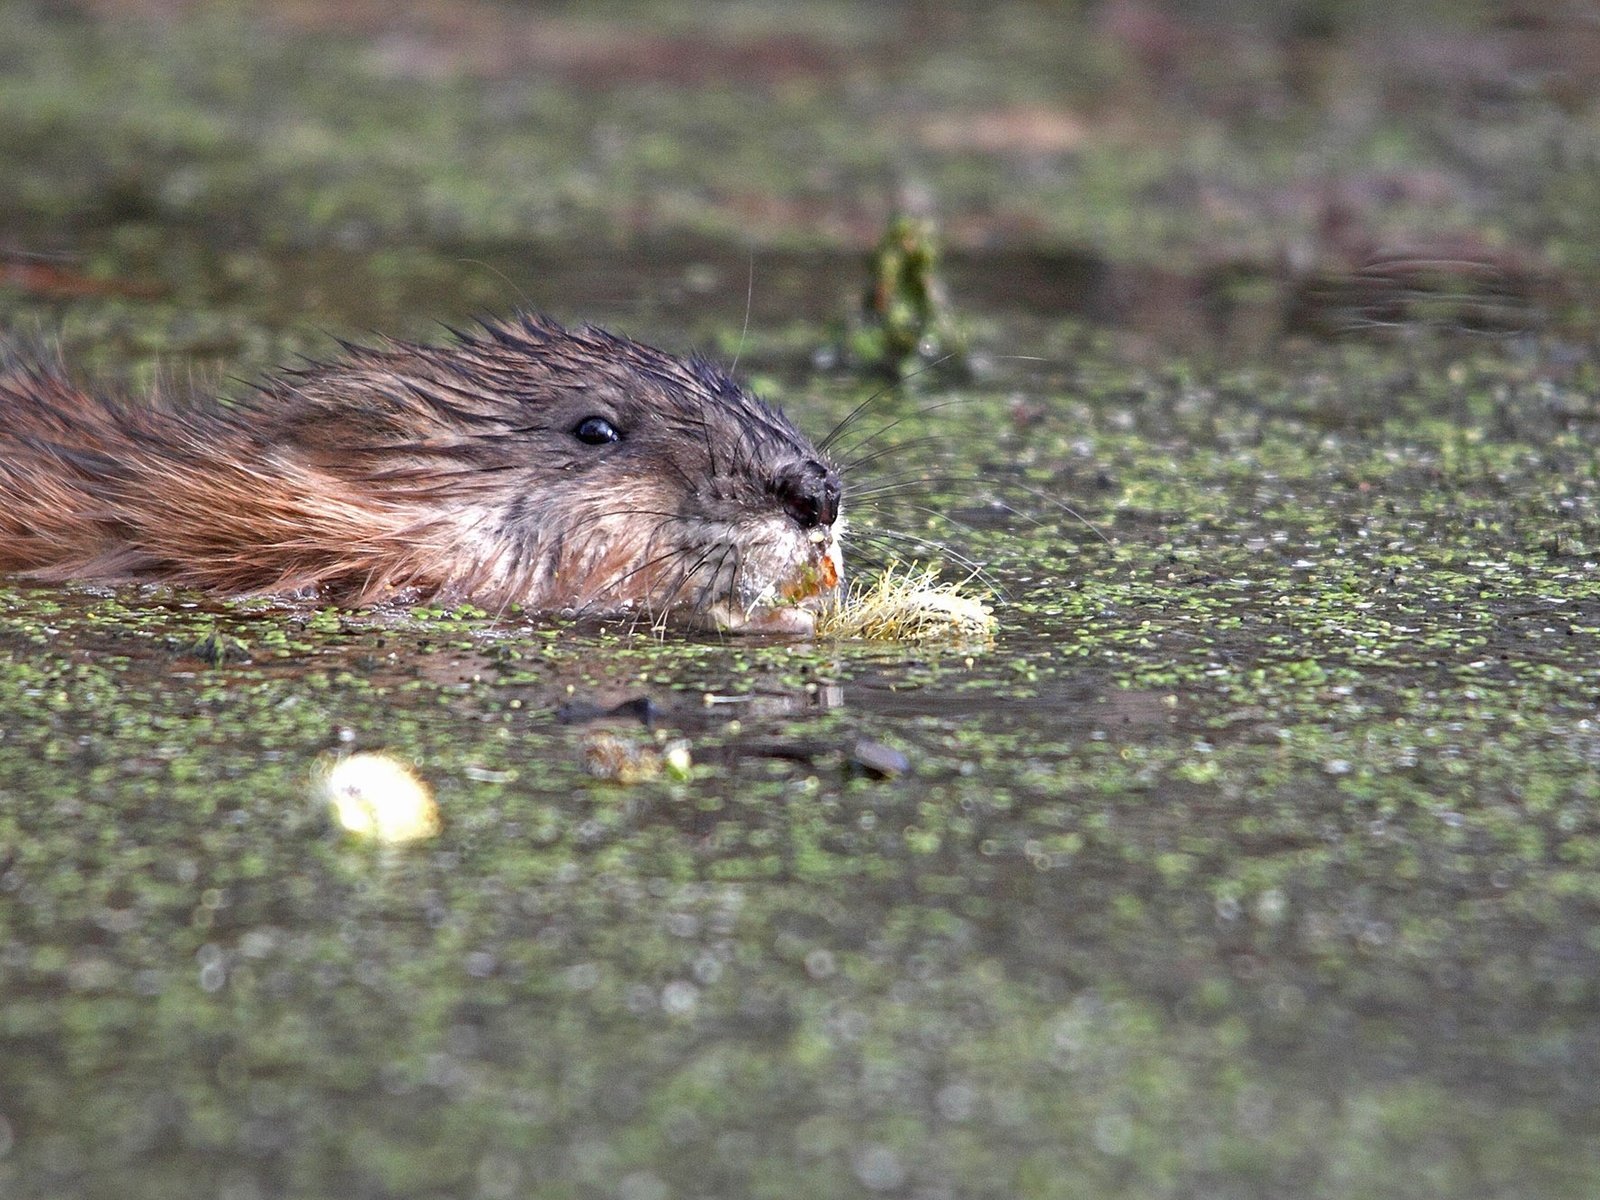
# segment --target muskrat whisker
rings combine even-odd
[[[858,503],[864,500],[875,502],[914,492],[915,486],[923,484],[977,484],[989,486],[1002,494],[1007,490],[1019,491],[1042,503],[1055,508],[1085,528],[1108,547],[1116,545],[1093,522],[1069,504],[1036,489],[1012,480],[997,480],[979,475],[953,475],[931,476],[918,475],[864,488],[852,489],[851,495]],[[1042,523],[1037,518],[1012,507],[1011,512],[1036,526]]]
[[[739,342],[728,371],[730,375],[735,373],[746,341],[753,303],[754,265],[754,253],[752,248],[748,264],[746,304]]]
[[[994,474],[986,475],[977,470],[972,470],[965,474],[954,474],[949,470],[954,457],[944,456],[938,459],[919,465],[908,465],[890,474],[870,474],[864,485],[851,487],[851,495],[865,495],[883,484],[924,481],[932,483],[987,484],[1002,484],[1006,482],[1003,465],[993,467]]]
[[[640,561],[618,575],[614,575],[593,591],[593,599],[579,611],[587,611],[592,604],[603,601],[608,593],[612,593],[643,572],[675,558],[692,553],[692,548],[674,547]],[[652,543],[660,529],[667,522],[661,522],[653,529],[650,537],[646,542],[646,546]],[[642,600],[647,608],[654,603],[655,597],[647,593]]]
[[[969,573],[969,578],[977,579],[998,596],[1004,598],[1007,593],[985,565],[965,554],[937,541],[895,531],[876,531],[864,535],[857,534],[856,543],[881,551],[889,561],[902,557],[895,543],[905,542],[950,560]]]
[[[935,517],[970,533],[977,533],[976,528],[941,510],[921,505],[909,505],[905,507],[910,511],[921,513]],[[1034,524],[1040,524],[1036,520]]]
[[[666,465],[683,486],[686,493],[693,494],[697,492],[700,485],[680,464],[666,459]]]
[[[733,543],[729,543],[729,548],[733,561],[727,594],[739,603],[740,593],[745,564],[744,554]],[[718,572],[721,572],[723,559],[719,564]]]
[[[713,581],[718,576],[729,549],[728,543],[721,546],[714,544],[709,546],[688,566],[678,568],[677,581],[662,602],[661,609],[657,617],[657,623],[664,625],[669,615],[673,602],[695,578],[702,568],[720,548],[717,565],[711,569],[710,576]],[[695,602],[698,612],[701,599],[697,596]],[[679,551],[686,559],[687,551]],[[654,598],[650,602],[650,607],[654,608]]]
[[[828,453],[837,440],[869,407],[888,394],[903,387],[912,380],[934,369],[956,356],[953,352],[944,355],[894,381],[880,387],[858,404],[815,444],[820,451]]]
[[[742,565],[737,546],[730,542],[723,545],[704,585],[700,587],[693,599],[694,611],[703,617],[712,608],[712,586],[721,578],[731,556],[735,560],[727,591],[728,596],[737,598],[739,577]],[[720,636],[725,636],[726,631],[721,623],[713,622]],[[704,561],[704,557],[690,572],[697,571]],[[709,551],[705,558],[709,558]]]
[[[888,444],[856,458],[843,458],[838,461],[840,470],[844,472],[858,471],[886,457],[929,446],[936,446],[947,441],[946,435],[932,434],[919,437],[906,439]]]
[[[702,553],[687,567],[677,567],[676,582],[658,606],[655,596],[647,596],[643,607],[633,613],[628,626],[630,633],[636,632],[647,619],[653,635],[659,636],[664,633],[671,615],[674,601],[695,578],[710,558],[720,550],[718,564],[710,573],[710,582],[714,582],[721,570],[721,565],[732,548],[731,543],[713,543],[703,549]],[[702,597],[706,590],[704,586],[693,602],[692,610],[698,614],[703,613],[708,606]],[[680,555],[686,559],[692,551],[680,548],[661,556],[660,562]]]
[[[516,298],[523,307],[531,308],[533,306],[527,293],[505,272],[480,259],[468,257],[462,257],[455,260],[464,265],[480,267],[496,276],[510,288],[516,294]]]
[[[979,476],[932,475],[920,474],[886,479],[850,493],[856,511],[891,511],[889,504],[897,498],[928,495],[933,488],[954,485],[973,484],[992,485],[993,481]],[[1004,506],[1007,512],[1035,525],[1043,523],[1037,518],[1006,502]]]
[[[868,397],[857,404],[817,442],[818,449],[825,453],[830,452],[834,443],[865,411],[870,406],[889,392],[899,386],[897,382],[875,389]]]
[[[868,500],[878,503],[903,495],[914,495],[931,487],[957,485],[984,485],[999,491],[1005,485],[998,485],[994,479],[979,475],[966,475],[917,473],[885,478],[870,485],[851,491],[851,497],[858,502]],[[1018,510],[1012,509],[1020,515],[1025,516]]]
[[[958,396],[919,408],[903,415],[856,440],[839,452],[839,456],[848,463],[852,454],[871,444],[894,428],[910,420],[959,405],[971,403],[974,398],[969,396]]]
[[[853,488],[849,494],[853,502],[858,504],[865,500],[880,501],[899,495],[915,494],[929,485],[946,481],[947,477],[928,476],[920,474],[891,477],[864,487]]]

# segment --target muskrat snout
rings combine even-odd
[[[838,517],[842,488],[837,471],[821,462],[811,459],[799,463],[778,475],[774,482],[774,490],[788,514],[805,530],[833,525]]]

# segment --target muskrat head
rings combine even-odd
[[[837,471],[787,419],[703,359],[682,359],[594,328],[565,329],[542,317],[524,316],[487,325],[442,348],[401,345],[352,353],[339,386],[347,400],[353,375],[366,384],[369,447],[376,427],[388,429],[368,477],[438,503],[428,520],[449,526],[450,553],[459,559],[447,588],[483,600],[586,613],[633,612],[715,628],[806,631],[841,583],[841,482]],[[296,390],[303,401],[325,391],[322,379],[302,375]]]

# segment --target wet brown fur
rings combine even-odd
[[[441,347],[388,342],[375,347],[346,346],[340,359],[273,376],[242,403],[135,404],[84,390],[59,369],[13,359],[0,364],[0,569],[50,580],[155,581],[228,594],[309,592],[346,606],[437,597],[549,609],[702,610],[727,597],[747,607],[806,567],[803,531],[785,516],[780,479],[821,468],[819,454],[787,420],[702,361],[680,359],[605,332],[525,316],[486,325]],[[572,434],[577,423],[594,414],[613,422],[623,436],[614,446],[585,446]]]

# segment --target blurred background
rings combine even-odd
[[[237,361],[266,328],[394,326],[518,304],[681,331],[719,346],[748,310],[758,339],[833,316],[861,277],[860,260],[899,212],[932,219],[962,301],[985,314],[1079,314],[1172,344],[1259,347],[1285,332],[1358,333],[1423,322],[1505,333],[1586,319],[1600,240],[1600,15],[1581,0],[1426,0],[1401,6],[1358,0],[1266,0],[932,3],[513,4],[462,0],[236,3],[136,0],[6,2],[0,68],[0,318],[59,326],[76,299],[137,299],[137,314],[98,303],[76,313],[85,353],[117,344]],[[188,314],[176,328],[161,312],[167,302]]]

